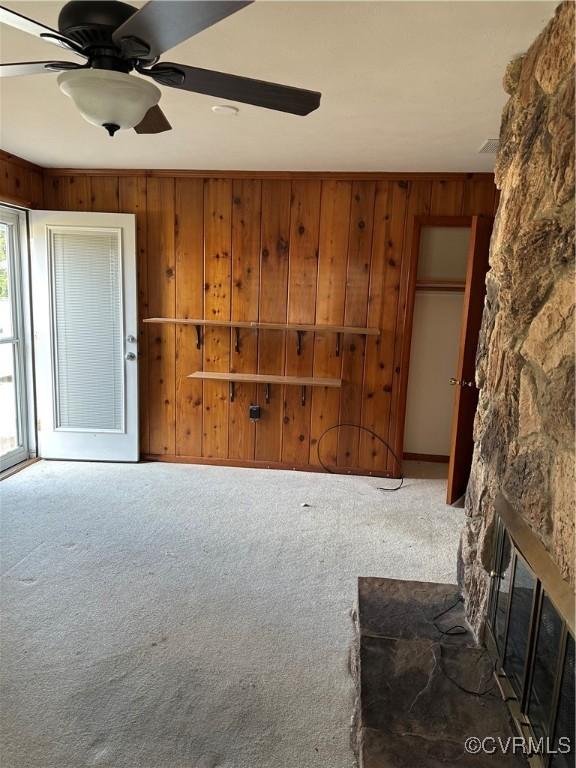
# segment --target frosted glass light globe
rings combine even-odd
[[[140,123],[150,108],[158,103],[161,93],[155,85],[139,77],[115,71],[98,69],[64,71],[58,78],[58,84],[63,93],[71,98],[85,120],[94,125],[106,127],[111,135],[117,130],[131,129]]]

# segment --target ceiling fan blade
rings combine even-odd
[[[40,62],[29,62],[0,64],[0,78],[7,77],[42,74],[70,70],[84,67],[74,62],[44,61]]]
[[[138,58],[152,60],[171,48],[251,4],[253,0],[234,1],[228,0],[150,0],[114,31],[113,38],[118,45],[122,44],[129,53],[131,38],[144,43],[149,47],[149,54],[144,56],[140,53]]]
[[[134,128],[135,132],[139,134],[157,134],[173,129],[160,107],[157,105],[149,109],[142,121]]]
[[[172,63],[161,63],[150,68],[139,70],[141,74],[149,75],[159,83],[184,90],[208,95],[278,111],[304,116],[317,109],[320,103],[321,94],[317,92],[229,74]]]
[[[60,33],[34,20],[28,18],[16,12],[1,6],[0,7],[0,24],[5,24],[24,32],[40,38],[67,50],[70,50],[84,58],[86,58],[75,43]]]

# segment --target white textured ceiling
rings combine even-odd
[[[0,80],[0,136],[2,148],[48,167],[300,170],[491,171],[494,157],[477,153],[484,139],[498,135],[501,110],[506,98],[500,83],[508,60],[526,49],[551,17],[555,2],[453,2],[257,2],[168,52],[164,59],[322,91],[321,109],[303,118],[239,104],[240,112],[234,117],[213,114],[211,106],[224,101],[163,87],[161,105],[175,129],[171,133],[142,137],[122,131],[113,138],[83,121],[72,102],[59,91],[54,74]],[[4,26],[0,31],[0,59],[4,62],[68,57],[60,49]],[[60,2],[2,2],[7,6],[56,28]]]

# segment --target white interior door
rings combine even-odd
[[[137,461],[139,457],[138,432],[137,313],[135,218],[133,214],[33,211],[30,220],[35,360],[39,457],[57,459],[119,461]]]

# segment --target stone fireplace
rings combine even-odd
[[[487,295],[477,357],[477,382],[480,394],[475,426],[475,450],[466,499],[466,523],[459,554],[459,582],[464,594],[467,616],[477,636],[482,634],[487,613],[491,566],[496,543],[495,500],[501,492],[513,513],[525,522],[547,550],[563,578],[573,586],[575,574],[574,515],[574,3],[564,2],[557,9],[554,17],[526,53],[510,63],[503,84],[510,97],[504,109],[495,177],[501,196],[491,244],[490,269],[487,278]]]

